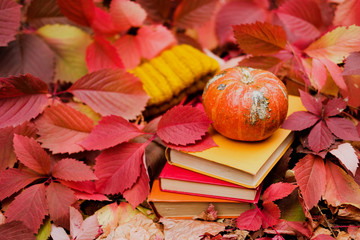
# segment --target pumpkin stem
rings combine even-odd
[[[242,82],[242,83],[246,84],[250,84],[254,82],[254,79],[252,75],[251,76],[251,72],[255,69],[248,67],[250,68],[241,68],[241,73],[242,71],[243,76],[244,77],[240,78]]]

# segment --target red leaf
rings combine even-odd
[[[263,205],[262,214],[263,212],[264,217],[262,220],[262,227],[265,229],[271,226],[273,226],[279,223],[281,214],[279,207],[274,203],[272,202],[264,202]]]
[[[179,105],[174,107],[166,112],[162,117],[158,125],[157,135],[165,142],[177,145],[183,145],[192,144],[196,143],[196,140],[200,140],[206,133],[211,123],[206,114],[202,111],[197,108],[189,106],[183,106]]]
[[[57,3],[62,13],[71,20],[76,23],[85,26],[91,26],[91,24],[93,20],[95,8],[94,2],[91,0],[57,0]]]
[[[318,91],[319,90],[322,90],[326,84],[327,80],[327,71],[324,64],[316,58],[313,58],[312,63],[312,70],[311,74],[317,86]]]
[[[47,86],[44,82],[39,79],[28,74],[26,75],[21,75],[18,77],[0,78],[0,128],[11,126],[15,126],[23,123],[28,120],[34,118],[41,113],[48,104],[47,91]]]
[[[97,180],[97,178],[89,166],[80,161],[74,159],[68,158],[66,158],[61,160],[55,164],[52,170],[52,175],[53,177],[68,181],[82,181],[93,180]]]
[[[20,19],[21,15],[20,8],[21,10],[21,5],[20,5],[14,1],[10,0],[0,0],[0,30],[1,28],[0,35],[0,46],[6,46],[10,41],[14,40],[20,26]]]
[[[3,240],[19,240],[17,239],[26,240],[36,240],[34,233],[21,222],[19,221],[12,221],[0,225],[0,236],[2,236]]]
[[[168,19],[171,9],[174,3],[167,0],[154,0],[150,1],[146,0],[138,0],[137,2],[145,9],[149,17],[157,22],[162,22]]]
[[[239,216],[236,220],[236,227],[240,229],[241,230],[256,231],[260,229],[262,224],[262,218],[258,210],[259,209],[254,208],[246,211]]]
[[[24,123],[14,128],[12,127],[2,128],[0,132],[0,171],[4,170],[8,167],[13,167],[17,160],[16,157],[13,146],[13,140],[14,134],[16,134],[30,137],[34,138],[37,136],[36,133],[37,129],[35,128],[34,124],[27,122]]]
[[[211,136],[207,133],[206,134],[206,135],[201,138],[203,139],[195,141],[195,144],[189,144],[185,146],[172,144],[168,143],[165,143],[167,147],[178,150],[178,151],[191,152],[197,152],[205,150],[212,147],[216,147],[218,146],[213,140]]]
[[[359,26],[360,24],[360,18],[358,13],[360,12],[360,2],[356,0],[349,0],[345,1],[342,1],[337,5],[333,22],[335,26],[349,26],[354,24]]]
[[[14,147],[16,155],[20,162],[31,169],[41,174],[48,174],[50,170],[51,162],[50,157],[37,141],[32,138],[28,138],[28,137],[14,134]]]
[[[18,169],[12,168],[9,169],[0,172],[0,200],[4,200],[6,198],[10,196],[14,193],[17,192],[39,178],[41,177],[29,171],[23,171]]]
[[[98,7],[95,7],[94,13],[95,15],[91,27],[96,35],[101,35],[110,37],[117,34],[119,32],[117,28],[115,26],[111,18],[110,14],[106,11]]]
[[[336,207],[345,204],[355,204],[359,209],[360,205],[360,186],[355,182],[353,178],[338,166],[330,161],[327,161],[325,166],[326,170],[326,187],[325,192],[323,196],[327,203],[331,205]]]
[[[312,150],[318,153],[319,152],[329,147],[335,140],[335,138],[324,121],[320,121],[312,128],[308,136],[308,144],[311,150]]]
[[[297,186],[289,183],[278,182],[271,185],[264,191],[263,196],[263,201],[266,202],[270,202],[278,200],[283,198],[287,196],[292,193]]]
[[[86,138],[93,128],[93,120],[84,114],[63,103],[59,103],[46,109],[42,115],[34,122],[38,128],[40,137],[37,140],[42,143],[42,147],[50,149],[54,153],[75,153],[85,150],[77,143]]]
[[[135,184],[129,189],[125,190],[123,193],[123,195],[128,202],[135,208],[145,200],[149,194],[150,190],[149,182],[150,180],[145,168],[142,164],[140,176],[139,177]]]
[[[114,42],[114,45],[120,57],[121,58],[126,69],[132,69],[136,67],[140,64],[141,60],[141,51],[139,42],[140,40],[145,41],[147,41],[147,39],[140,39],[137,34],[137,36],[129,35],[129,34],[122,35],[119,39]]]
[[[344,94],[343,95],[348,97],[348,105],[350,106],[359,107],[360,105],[360,97],[359,90],[358,86],[360,86],[360,74],[358,75],[354,75],[344,76],[346,84],[347,84],[348,91]]]
[[[346,102],[341,98],[333,98],[335,99],[330,99],[326,105],[325,106],[323,116],[326,117],[334,116],[340,114],[347,106],[347,102]]]
[[[329,152],[332,154],[337,157],[340,161],[342,165],[344,165],[347,170],[348,170],[355,176],[358,166],[359,160],[356,154],[355,150],[350,143],[342,143],[335,149],[333,149]]]
[[[93,193],[93,194],[80,191],[75,191],[74,193],[77,199],[80,200],[86,200],[103,201],[110,201],[109,197],[108,199],[104,194]]]
[[[216,34],[219,40],[220,44],[224,44],[226,41],[233,40],[233,32],[232,25],[239,24],[244,24],[255,23],[256,21],[263,22],[267,21],[270,18],[269,3],[268,1],[256,1],[242,0],[240,1],[231,1],[226,3],[219,11],[216,16]]]
[[[325,119],[325,120],[328,127],[331,131],[333,133],[339,138],[344,139],[342,140],[358,141],[360,140],[359,135],[356,130],[356,128],[353,123],[353,122],[347,119],[338,117],[332,117]]]
[[[0,63],[1,66],[0,71],[0,77],[5,77],[14,76],[22,74],[30,74],[37,77],[47,83],[52,82],[54,74],[55,56],[54,52],[50,48],[38,35],[32,34],[18,34],[15,41],[10,42],[7,47],[0,48],[0,56],[1,54]]]
[[[142,25],[146,17],[147,16],[145,11],[141,6],[140,4],[127,0],[128,1],[120,0],[112,0],[111,3],[110,8],[110,12],[111,18],[115,26],[118,30],[120,32],[129,30],[132,27],[138,27]]]
[[[8,222],[15,221],[22,221],[27,228],[31,229],[36,234],[38,230],[48,212],[45,196],[45,184],[38,184],[30,187],[26,189],[20,194],[11,203],[8,207],[5,215],[6,215]]]
[[[199,27],[206,23],[210,18],[213,13],[214,13],[217,2],[216,0],[201,0],[195,1],[189,0],[185,0],[180,2],[180,3],[176,9],[174,15],[174,23],[177,27],[186,29],[189,28],[194,28]]]
[[[121,116],[126,119],[135,119],[144,109],[149,97],[143,89],[140,79],[122,69],[113,70],[105,69],[87,75],[75,82],[68,90],[85,103],[97,112],[104,116],[105,115],[116,115]]]
[[[114,69],[120,68],[124,68],[124,65],[117,52],[115,47],[107,40],[101,36],[97,35],[98,36],[94,36],[94,42],[89,45],[86,51],[86,59],[87,65],[89,72],[92,72],[107,68]]]
[[[342,71],[338,65],[328,59],[322,58],[318,60],[325,65],[331,76],[334,81],[339,88],[345,91],[347,91],[347,87],[345,83],[345,81],[342,75]],[[359,30],[359,37],[360,35],[360,28]]]
[[[306,206],[310,209],[316,205],[321,198],[325,190],[326,176],[325,168],[323,159],[317,156],[312,155],[308,154],[298,162],[294,168],[295,177],[300,190],[305,202]]]
[[[99,179],[97,183],[97,188],[101,193],[108,194],[112,194],[123,193],[127,189],[131,188],[135,183],[139,177],[141,172],[141,168],[143,163],[143,155],[145,148],[148,143],[144,144],[136,143],[130,143],[126,142],[112,148],[106,149],[96,158],[95,173]],[[124,180],[124,175],[126,177]]]
[[[354,53],[350,53],[350,54],[345,60],[344,70],[342,74],[343,75],[360,75],[360,52],[352,52]],[[360,3],[359,6],[360,8]]]
[[[287,118],[282,124],[282,128],[288,129],[296,131],[300,131],[310,127],[317,123],[320,119],[320,117],[310,112],[304,111],[298,111],[293,113],[289,116]]]
[[[81,191],[90,194],[95,193],[95,182],[93,181],[80,181],[82,182],[76,181],[67,181],[59,179],[58,181],[63,185],[68,187],[72,189],[73,190]]]
[[[286,34],[282,27],[278,26],[265,22],[255,22],[257,23],[237,25],[233,26],[234,31],[234,35],[240,48],[249,54],[256,55],[264,55],[277,53],[281,50],[285,49],[286,43]]]
[[[54,223],[63,227],[67,229],[69,228],[69,208],[76,200],[76,196],[75,198],[74,192],[67,187],[55,182],[51,182],[49,186],[46,189],[46,198],[47,204],[49,209],[50,217],[54,222]]]
[[[321,116],[322,110],[323,105],[320,99],[312,96],[312,95],[307,92],[303,91],[299,89],[301,100],[302,103],[308,111],[319,116]]]
[[[81,145],[88,150],[99,150],[115,146],[116,145],[127,141],[133,138],[145,134],[132,123],[119,116],[110,115],[110,116],[103,117],[101,121],[95,126],[93,130],[87,138],[80,142]]]

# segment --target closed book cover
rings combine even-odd
[[[210,204],[213,204],[219,218],[235,218],[245,211],[253,208],[255,206],[251,203],[234,201],[223,199],[206,197],[184,194],[169,192],[161,191],[160,186],[159,180],[155,180],[152,186],[151,192],[148,197],[148,202],[154,211],[159,217],[163,217],[185,219],[190,219],[195,218],[200,215],[204,211],[206,211]]]
[[[160,187],[162,191],[166,191],[203,196],[217,198],[221,198],[230,200],[252,202],[257,202],[259,198],[260,192],[260,188],[248,188],[205,175],[166,163],[163,169],[160,174],[159,179],[160,183]]]
[[[249,188],[254,188],[258,187],[269,172],[283,155],[290,146],[294,139],[294,133],[290,130],[279,128],[273,135],[263,141],[251,142],[238,141],[229,139],[216,132],[214,129],[210,129],[210,133],[213,139],[218,146],[207,149],[201,152],[189,152],[189,153],[173,150],[167,151],[167,158],[169,163],[174,165],[194,171],[216,178]],[[307,109],[302,105],[300,97],[289,95],[289,102],[288,115],[296,111],[302,111]]]

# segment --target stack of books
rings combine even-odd
[[[167,162],[158,179],[154,181],[148,200],[150,205],[159,217],[182,218],[193,218],[197,216],[208,207],[210,203],[214,205],[218,217],[227,218],[237,217],[243,212],[254,207],[253,204],[259,200],[262,182],[291,145],[294,139],[294,133],[289,130],[279,128],[272,136],[265,140],[257,142],[247,142],[230,140],[210,128],[210,133],[217,146],[200,152],[184,152],[171,149],[166,150]],[[289,95],[289,106],[288,115],[296,111],[305,110],[299,97]]]

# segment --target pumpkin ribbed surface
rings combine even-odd
[[[213,121],[212,126],[221,134],[232,139],[246,141],[257,141],[265,139],[272,135],[281,125],[287,116],[288,104],[288,97],[285,85],[273,73],[263,70],[239,66],[223,70],[212,78],[207,84],[203,93],[203,102],[204,108],[209,118]]]

